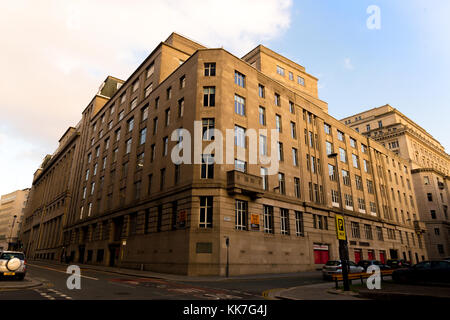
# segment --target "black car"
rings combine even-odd
[[[377,265],[380,269],[381,270],[390,270],[391,268],[390,266],[383,264],[380,261],[376,260],[360,260],[358,263],[359,266],[363,267],[365,271],[366,271],[369,266],[372,265]]]
[[[424,261],[408,268],[403,268],[395,270],[392,275],[392,279],[396,282],[415,283],[450,283],[450,262],[443,260],[437,261]]]
[[[391,259],[387,261],[386,264],[393,269],[395,269],[409,267],[411,266],[411,263],[405,260],[401,259]]]

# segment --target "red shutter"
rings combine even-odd
[[[358,263],[361,259],[361,252],[359,250],[355,250],[354,252],[355,258],[355,263]]]
[[[384,252],[380,252],[380,262],[383,264],[385,264],[385,253]]]

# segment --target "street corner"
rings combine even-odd
[[[26,278],[22,280],[10,279],[0,278],[0,291],[23,290],[27,289],[39,287],[43,284],[42,282],[36,279],[29,277],[24,277]]]

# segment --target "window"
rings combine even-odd
[[[285,177],[284,173],[278,173],[279,186],[279,190],[280,194],[285,195],[286,192],[285,187]]]
[[[261,177],[262,175],[263,190],[268,190],[268,169],[263,167],[261,167],[260,172]]]
[[[325,123],[324,124],[324,132],[328,135],[330,135],[331,131],[331,126],[329,124]]]
[[[371,225],[364,224],[366,225],[364,225],[365,233],[365,238],[369,240],[373,240],[372,229]]]
[[[113,121],[111,120],[108,124],[108,130],[111,130],[113,125]]]
[[[363,190],[363,187],[362,180],[361,176],[357,175],[355,175],[355,179],[356,189],[359,190]]]
[[[427,197],[428,201],[431,201],[429,202],[433,201],[432,194],[431,193],[427,193]]]
[[[359,210],[361,213],[365,213],[366,211],[366,205],[364,199],[360,198],[358,198],[358,206]]]
[[[134,124],[134,118],[130,118],[127,122],[127,126],[128,132],[131,132],[133,130]]]
[[[298,84],[302,85],[303,86],[305,85],[305,81],[304,78],[300,77],[302,76],[297,76],[297,80]]]
[[[278,160],[280,161],[284,161],[283,143],[282,142],[278,142]]]
[[[428,176],[424,176],[424,183],[425,185],[429,185],[430,181],[429,183],[429,179]]]
[[[147,128],[142,128],[144,129],[140,130],[140,135],[139,144],[141,145],[145,143],[146,141],[146,136]]]
[[[352,157],[353,167],[355,168],[359,168],[359,160],[357,155],[353,154],[352,153]]]
[[[141,121],[143,121],[147,119],[148,117],[148,105],[147,105],[141,109]]]
[[[179,118],[183,117],[184,113],[184,98],[178,101],[178,118]]]
[[[328,167],[329,177],[331,181],[336,181],[337,179],[335,166],[331,165],[332,164],[328,164]]]
[[[431,217],[432,219],[436,219],[436,211],[435,210],[431,210],[430,213],[431,213]]]
[[[292,72],[289,71],[289,80],[293,81],[294,77]]]
[[[370,124],[366,125],[366,131],[370,131],[371,129]]]
[[[169,86],[166,90],[166,98],[167,100],[171,99],[172,95],[172,88],[170,87]]]
[[[245,86],[245,75],[242,74],[237,71],[235,71],[235,84],[244,88]]]
[[[155,158],[155,154],[156,150],[155,144],[152,144],[151,147],[151,153],[150,162],[153,162]]]
[[[367,153],[367,146],[363,144],[361,144],[361,152],[363,153]]]
[[[113,157],[112,161],[113,163],[117,161],[118,149],[119,148],[117,148],[113,150]]]
[[[289,109],[292,114],[295,114],[295,106],[293,102],[291,101],[289,101]]]
[[[377,226],[376,228],[377,236],[378,240],[383,241],[384,239],[383,240],[383,235],[382,228]]]
[[[294,190],[295,196],[296,198],[300,198],[301,197],[300,186],[300,179],[298,177],[294,177]]]
[[[87,162],[90,163],[92,158],[92,156],[90,152],[88,155]]]
[[[158,109],[159,105],[160,98],[158,97],[156,97],[155,100],[155,109]]]
[[[282,122],[281,117],[280,115],[276,115],[276,128],[278,132],[282,132]]]
[[[214,177],[214,156],[209,154],[203,154],[202,157],[201,174],[201,178],[204,179],[213,179]]]
[[[89,172],[90,172],[88,168],[86,171],[85,181],[86,179],[86,182],[89,178]]]
[[[356,140],[350,137],[350,143],[351,147],[356,148]]]
[[[303,236],[304,234],[304,228],[303,217],[303,213],[298,211],[295,211],[296,227],[296,235],[299,236]]]
[[[340,199],[339,192],[336,190],[331,190],[332,202],[332,206],[335,207],[340,207]]]
[[[373,182],[371,180],[367,180],[367,189],[368,193],[372,194],[374,193]]]
[[[290,234],[289,221],[289,210],[287,209],[281,208],[280,211],[280,220],[281,234],[289,235]]]
[[[206,107],[210,107],[215,106],[215,87],[204,87],[203,90],[203,105]]]
[[[337,136],[339,141],[344,141],[344,133],[338,130],[337,131]]]
[[[350,186],[350,180],[349,171],[345,170],[342,170],[342,174],[343,184],[347,186]]]
[[[340,148],[339,149],[340,161],[344,163],[348,162],[347,161],[346,151],[344,149]]]
[[[242,97],[238,95],[235,95],[235,99],[234,97],[235,103],[235,113],[242,116],[245,116],[245,99]]]
[[[260,106],[259,109],[259,124],[263,125],[264,127],[266,124],[266,119],[265,108]]]
[[[363,161],[364,169],[364,170],[366,173],[370,173],[371,172],[370,168],[369,161],[364,159]]]
[[[148,78],[149,77],[154,73],[154,63],[152,62],[147,69],[146,77]]]
[[[137,81],[134,81],[132,87],[132,91],[135,92],[139,87],[139,80],[135,80]]]
[[[275,103],[276,106],[281,106],[281,99],[279,94],[275,93],[274,95]]]
[[[246,162],[238,159],[235,159],[235,170],[246,173]]]
[[[267,156],[267,137],[263,135],[260,135],[259,146],[261,156],[262,155],[263,155]]]
[[[120,97],[120,104],[123,104],[125,102],[126,98],[126,92],[124,92]]]
[[[200,199],[200,208],[199,227],[202,228],[212,228],[213,218],[213,197],[211,196],[201,196]]]
[[[295,139],[297,138],[296,131],[296,124],[293,122],[290,123],[291,127],[291,136],[294,140]]]
[[[353,199],[352,195],[347,194],[343,195],[345,196],[345,202],[346,208],[351,209],[349,210],[353,210]]]
[[[265,98],[265,89],[263,85],[259,84],[258,87],[258,93],[259,97],[264,98]]]
[[[215,76],[216,74],[216,63],[205,63],[204,66],[204,75],[207,76]]]
[[[145,98],[147,98],[153,90],[153,83],[151,83],[145,88],[144,97]]]
[[[355,222],[351,222],[352,237],[355,238],[360,238],[360,232],[359,223]]]
[[[126,143],[126,149],[125,154],[127,154],[131,152],[131,150],[132,138],[131,138],[127,140]]]
[[[85,199],[86,197],[86,191],[87,191],[86,187],[83,188],[82,199]]]
[[[170,122],[170,108],[169,108],[165,110],[165,125],[166,127],[169,126]]]
[[[246,147],[245,138],[245,128],[239,126],[235,126],[235,145],[239,147],[245,148]]]
[[[134,99],[133,99],[130,105],[130,109],[133,110],[137,105],[137,98],[136,98]]]
[[[215,125],[215,119],[213,118],[203,118],[202,121],[202,136],[204,141],[209,141],[213,140],[214,136],[213,136]]]
[[[292,148],[292,152],[293,164],[294,166],[298,166],[298,150],[296,148]]]
[[[284,68],[281,67],[277,65],[276,71],[278,72],[276,73],[282,76],[286,75],[285,74],[285,72]]]
[[[264,233],[274,233],[274,227],[273,229],[274,222],[273,211],[273,207],[271,206],[264,205]]]
[[[144,152],[141,153],[137,155],[137,159],[136,164],[137,170],[142,169],[144,165]]]
[[[161,169],[160,170],[160,190],[164,190],[163,189],[165,185],[165,174],[166,170],[167,169],[163,168]]]
[[[167,156],[168,152],[168,137],[164,137],[163,140],[163,156]]]
[[[326,142],[326,151],[327,155],[331,155],[333,152],[333,144],[331,142],[327,141]]]
[[[106,167],[106,163],[107,159],[106,155],[103,159],[102,166],[103,171]]]
[[[92,203],[89,203],[88,206],[88,217],[91,216],[92,210]]]
[[[248,205],[247,201],[237,200],[235,202],[235,228],[238,230],[247,230],[248,218]]]
[[[186,78],[184,74],[181,78],[180,76],[179,85],[180,89],[181,89],[185,88],[186,82]]]
[[[156,116],[153,121],[153,135],[156,135],[157,131],[158,123],[158,119]]]
[[[118,119],[119,121],[123,119],[124,115],[124,110],[120,111],[120,112],[118,116]]]

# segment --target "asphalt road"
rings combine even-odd
[[[35,279],[44,283],[40,287],[22,290],[0,290],[0,300],[85,300],[125,300],[129,299],[140,300],[144,299],[157,300],[217,300],[221,299],[232,300],[255,300],[264,299],[264,292],[277,288],[284,288],[322,282],[321,272],[307,272],[293,276],[286,275],[271,278],[251,279],[232,279],[220,281],[198,281],[192,282],[174,281],[155,278],[143,278],[87,269],[81,269],[81,289],[67,289],[67,280],[69,276],[64,266],[36,264],[31,263],[28,267],[27,277]]]

